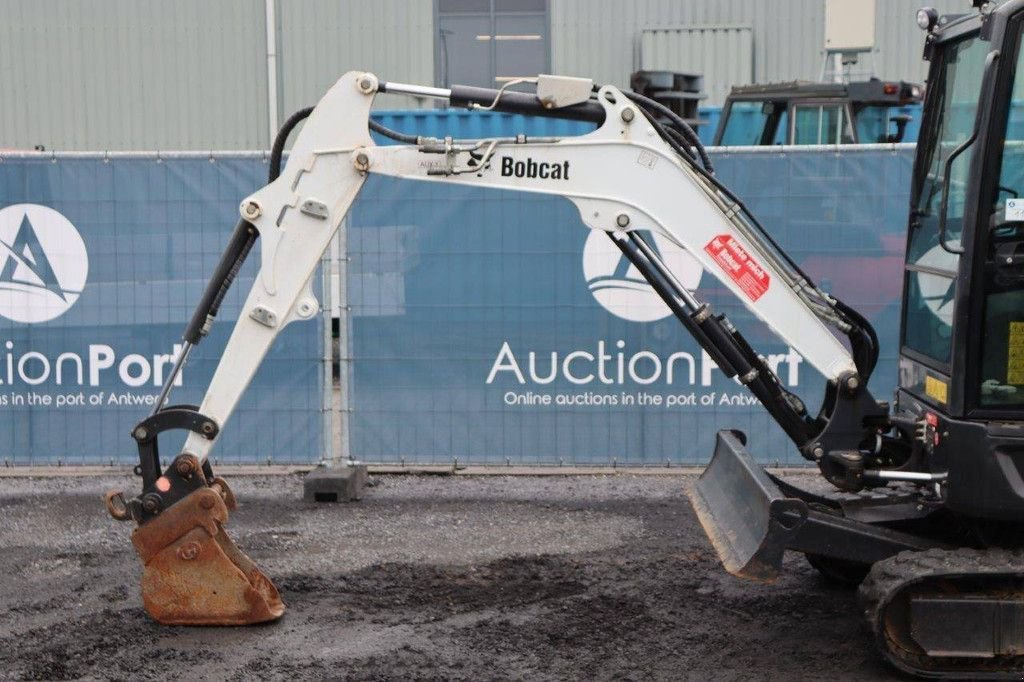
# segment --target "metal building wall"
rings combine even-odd
[[[156,150],[264,149],[270,146],[266,0],[105,0],[98,2],[59,0],[0,0],[0,149],[29,149],[42,144],[49,150]],[[278,120],[295,109],[316,102],[330,84],[348,69],[370,69],[389,79],[433,83],[433,0],[277,0]],[[381,107],[400,108],[417,107],[414,99],[382,96],[378,101]]]
[[[99,2],[62,0],[0,0],[0,149],[42,146],[52,150],[209,149],[256,149],[269,147],[270,109],[267,103],[266,0],[106,0]],[[740,25],[753,27],[753,76],[758,82],[818,77],[822,61],[824,0],[550,0],[551,71],[627,86],[630,73],[639,67],[640,30],[649,27]],[[316,100],[335,78],[349,68],[371,69],[389,79],[432,84],[434,77],[434,0],[276,0],[278,95],[275,108],[279,118]],[[874,60],[877,72],[887,77],[922,79],[921,35],[912,18],[921,0],[876,0],[877,47]],[[702,55],[709,90],[725,92],[716,64],[748,57],[735,54],[726,41]],[[932,0],[941,12],[969,12],[967,0]],[[406,108],[426,105],[406,98],[380,97],[382,108]],[[704,104],[719,104],[717,96]]]
[[[643,28],[713,25],[753,26],[753,74],[757,82],[803,79],[817,80],[820,75],[823,58],[824,28],[824,0],[689,0],[682,2],[675,0],[550,0],[552,59],[553,72],[589,77],[619,86],[628,86],[630,73],[640,66],[640,34]],[[914,20],[916,11],[923,4],[933,5],[942,13],[960,13],[972,11],[967,0],[876,0],[876,48],[874,54],[862,56],[863,63],[857,68],[871,68],[872,57],[875,64],[874,71],[882,77],[923,80],[926,68],[921,60],[923,37]],[[724,47],[720,54],[704,55],[705,63],[731,60],[736,57]],[[692,66],[681,62],[676,70],[685,71]],[[722,100],[709,98],[704,104],[717,105]],[[709,72],[705,85],[714,86]]]
[[[730,84],[751,82],[753,77],[753,27],[749,26],[704,26],[688,28],[645,28],[641,31],[639,69],[679,71],[678,64],[687,64],[687,69],[704,76],[704,87],[710,101],[718,103],[724,100],[728,93]],[[734,54],[736,59],[721,59],[716,57],[722,54]]]
[[[42,144],[49,150],[213,149],[251,149],[265,146],[267,123],[265,36],[263,0],[105,0],[101,3],[58,0],[0,0],[0,148],[29,148]]]
[[[434,31],[433,0],[278,0],[282,88],[282,116],[314,103],[344,72],[357,69],[371,71],[388,80],[432,85],[434,78]],[[419,104],[411,98],[381,95],[375,100],[379,108],[415,108]]]

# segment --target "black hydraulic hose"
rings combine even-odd
[[[375,132],[397,141],[409,144],[419,144],[421,138],[415,135],[411,135],[392,130],[375,121],[371,118],[369,121],[369,128]]]
[[[659,121],[655,113],[641,106],[639,106],[641,112],[663,140],[667,142],[677,154],[686,159],[695,168],[700,168],[697,155],[689,141],[684,135],[672,127],[668,127]]]
[[[697,169],[696,156],[685,144],[678,133],[674,135],[663,125],[656,118],[653,113],[642,107],[640,107],[641,112],[656,131],[680,157],[684,158]]]
[[[690,143],[700,157],[701,163],[706,171],[713,175],[714,168],[709,156],[695,131],[685,121],[669,108],[655,100],[638,93],[628,91],[623,93],[635,103],[643,108],[656,111],[670,120],[674,126]]]
[[[260,234],[254,225],[243,219],[238,223],[220,260],[183,334],[183,340],[195,346],[206,335],[218,313],[220,306]],[[285,121],[274,140],[269,161],[268,179],[271,183],[279,177],[284,147],[290,134],[298,124],[312,113],[314,107],[307,107],[296,112]]]
[[[297,124],[309,116],[314,107],[306,107],[295,112],[283,125],[276,139],[271,153],[270,162],[269,181],[272,182],[279,176],[281,168],[281,160],[286,142],[288,137]],[[369,128],[375,132],[400,142],[417,145],[420,139],[417,135],[411,135],[392,130],[375,121],[371,118],[368,122]]]
[[[695,131],[673,112],[662,104],[637,93],[627,92],[626,96],[638,104],[645,115],[662,138],[680,155],[691,161],[695,161],[693,153],[683,147],[679,135],[689,138],[685,131],[693,138],[688,140],[701,156],[703,165],[693,165],[694,169],[709,181],[743,213],[794,271],[808,282],[813,282],[799,267],[771,236],[742,200],[714,176],[713,167],[708,156]],[[661,125],[648,107],[666,115],[679,127],[679,132]]]
[[[686,148],[693,149],[689,142],[684,135],[673,127],[665,127],[664,130],[674,139]],[[645,111],[645,114],[653,117],[653,113]],[[691,151],[690,157],[696,159],[696,157]]]
[[[814,282],[777,243],[742,200],[736,195],[714,175],[704,172],[703,168],[694,166],[697,172],[702,174],[707,180],[736,206],[748,219],[751,223],[794,271],[798,275],[808,282]]]
[[[311,114],[314,108],[311,106],[299,110],[293,113],[285,122],[281,127],[275,138],[271,151],[269,163],[268,182],[273,182],[279,177],[281,169],[281,162],[285,144],[291,133],[297,125]]]
[[[684,135],[701,156],[702,162],[710,164],[710,159],[696,132],[677,115],[662,104],[635,92],[625,92],[624,94],[638,105],[662,137],[680,154],[680,145],[677,136],[671,135],[667,129],[658,122],[650,109],[657,111],[673,121],[681,134]],[[784,250],[780,247],[741,199],[719,180],[714,175],[713,166],[709,167],[693,164],[694,169],[706,179],[736,206],[796,273],[810,283],[814,281],[807,276]],[[692,153],[682,152],[682,156],[692,161],[694,157]],[[596,85],[595,91],[599,89]]]
[[[736,206],[782,259],[787,263],[794,273],[809,283],[814,282],[778,244],[740,198],[714,176],[714,169],[706,150],[693,129],[677,115],[659,102],[634,92],[623,93],[634,102],[659,134],[679,156],[690,162],[691,166]],[[833,297],[835,310],[843,320],[850,325],[851,330],[846,334],[850,341],[856,366],[866,384],[877,362],[879,347],[877,335],[871,324],[863,316]],[[655,112],[660,113],[675,125],[666,126],[656,119]],[[691,148],[701,157],[701,163],[697,165],[695,155]],[[780,387],[781,392],[789,393]]]
[[[742,201],[727,187],[714,176],[714,168],[706,151],[693,129],[667,107],[638,93],[626,92],[627,96],[638,106],[661,137],[700,174],[735,205],[797,275],[809,283],[814,283],[779,245]],[[801,447],[805,444],[801,439],[809,437],[806,420],[794,412],[789,396],[793,395],[780,385],[774,376],[767,377],[763,371],[748,386],[796,444]],[[880,348],[877,335],[872,325],[864,317],[841,301],[833,297],[835,311],[851,328],[846,334],[850,342],[855,365],[865,387],[876,365]],[[675,125],[670,127],[662,125],[653,112],[661,113]],[[690,146],[700,155],[701,164],[697,164]],[[746,345],[745,339],[737,334],[737,340],[742,347]],[[751,358],[758,358],[747,345]],[[705,335],[714,334],[705,328]],[[761,363],[763,370],[768,368]]]
[[[880,345],[876,331],[871,323],[858,312],[841,301],[836,299],[835,307],[859,334],[849,336],[854,354],[855,363],[864,384],[868,382],[876,365],[880,350]]]
[[[623,94],[636,104],[661,137],[700,174],[725,197],[729,199],[746,217],[750,223],[798,277],[813,285],[812,280],[779,245],[740,198],[715,177],[713,165],[707,152],[696,133],[683,119],[659,102],[638,93],[628,91]],[[846,334],[850,341],[858,371],[866,384],[877,362],[879,347],[877,335],[871,324],[861,315],[832,296],[835,301],[834,309],[851,328]],[[658,121],[655,111],[667,118],[673,125],[668,127]],[[695,153],[691,148],[700,156],[701,164],[696,163]],[[780,393],[790,393],[778,385]],[[795,434],[787,428],[791,436]],[[595,85],[594,92],[600,88]]]

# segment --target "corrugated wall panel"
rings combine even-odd
[[[874,56],[878,65],[876,71],[883,75],[882,69],[892,67],[895,72],[894,78],[923,82],[927,72],[926,63],[921,59],[923,50],[923,32],[914,24],[916,11],[923,6],[930,6],[936,8],[940,14],[962,14],[974,11],[967,0],[933,0],[914,2],[907,0],[878,0],[876,8],[876,50]]]
[[[719,105],[728,94],[729,84],[750,82],[753,77],[753,32],[751,26],[705,26],[671,28],[643,29],[641,33],[639,68],[647,70],[664,70],[703,74],[705,78],[705,90],[708,95],[707,103]],[[732,59],[715,59],[716,55],[731,54]]]
[[[824,53],[824,0],[689,0],[682,2],[675,0],[550,0],[551,20],[552,68],[555,73],[592,77],[598,82],[628,87],[630,73],[640,67],[640,37],[642,29],[708,25],[747,25],[753,28],[753,77],[757,83],[798,79],[816,80],[820,76]],[[876,48],[873,54],[863,56],[858,70],[873,71],[881,77],[922,80],[927,71],[921,57],[924,36],[915,23],[915,14],[923,0],[876,0]],[[966,0],[929,0],[941,13],[962,13],[970,10]],[[739,57],[734,47],[717,46],[703,57],[711,63],[734,60]],[[705,85],[709,90],[726,90],[737,83],[713,83],[707,78]],[[720,103],[709,99],[708,104]]]
[[[280,2],[281,66],[283,85],[283,115],[315,102],[338,77],[349,70],[368,70],[387,80],[433,85],[434,74],[433,0],[305,0],[301,2]],[[408,97],[378,96],[376,104],[384,108],[416,106],[416,101]]]
[[[30,148],[40,143],[48,149],[81,150],[256,148],[265,146],[267,122],[264,12],[262,0],[175,0],[106,0],[102,3],[55,0],[0,0],[0,148]]]
[[[0,0],[0,148],[44,145],[49,149],[253,149],[268,147],[264,0],[108,0],[101,2],[58,0]],[[716,24],[752,26],[752,57],[749,61],[742,45],[716,44],[701,55],[707,64],[753,63],[753,78],[760,82],[817,77],[821,71],[825,0],[618,0],[550,0],[552,71],[627,86],[630,73],[640,66],[641,29]],[[430,84],[434,78],[433,0],[278,0],[279,118],[316,100],[345,69],[369,69],[388,79]],[[925,71],[920,58],[922,35],[913,22],[920,0],[876,0],[877,50],[861,64],[888,78],[922,79]],[[929,0],[942,12],[969,12],[966,0]],[[707,89],[715,93],[728,87],[716,70],[705,69]],[[410,99],[380,97],[381,108],[421,106]]]

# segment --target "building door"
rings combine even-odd
[[[454,84],[494,88],[514,78],[535,76],[549,70],[548,9],[547,0],[436,0],[435,73],[437,82],[442,88]]]

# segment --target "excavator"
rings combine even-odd
[[[787,551],[803,554],[824,576],[859,586],[859,603],[880,653],[900,670],[927,677],[1018,678],[1024,674],[1024,204],[1024,128],[1018,103],[1024,98],[1024,0],[996,5],[974,1],[975,9],[950,18],[925,8],[918,15],[930,64],[923,121],[914,164],[908,221],[898,386],[891,404],[873,397],[868,385],[879,354],[878,337],[866,318],[817,285],[783,250],[734,193],[716,177],[711,159],[688,124],[653,99],[581,78],[544,75],[507,82],[500,90],[457,85],[441,88],[389,82],[359,70],[344,74],[315,106],[287,120],[272,149],[269,184],[240,201],[240,220],[186,330],[183,349],[152,414],[134,427],[143,491],[131,499],[113,490],[105,500],[112,517],[137,523],[131,539],[143,563],[142,594],[145,609],[159,623],[203,625],[247,624],[278,619],[286,608],[271,580],[231,542],[223,528],[236,501],[225,481],[213,474],[208,455],[265,354],[285,325],[314,318],[320,308],[310,285],[318,262],[370,174],[428,182],[499,188],[567,197],[588,229],[605,232],[723,372],[747,388],[825,479],[806,491],[758,466],[739,430],[720,430],[711,462],[687,494],[726,570],[759,582],[778,577]],[[591,122],[593,132],[565,139],[521,136],[480,140],[433,139],[387,129],[369,117],[378,92],[437,99],[451,106]],[[814,411],[788,389],[730,320],[681,284],[643,234],[651,231],[685,249],[756,317],[821,373],[826,385],[821,406]],[[169,390],[192,348],[208,333],[229,286],[259,238],[261,267],[201,405],[169,405]],[[186,432],[183,448],[162,470],[157,438],[171,430]],[[282,154],[289,134],[305,120],[282,170]],[[375,145],[371,130],[399,144]]]

